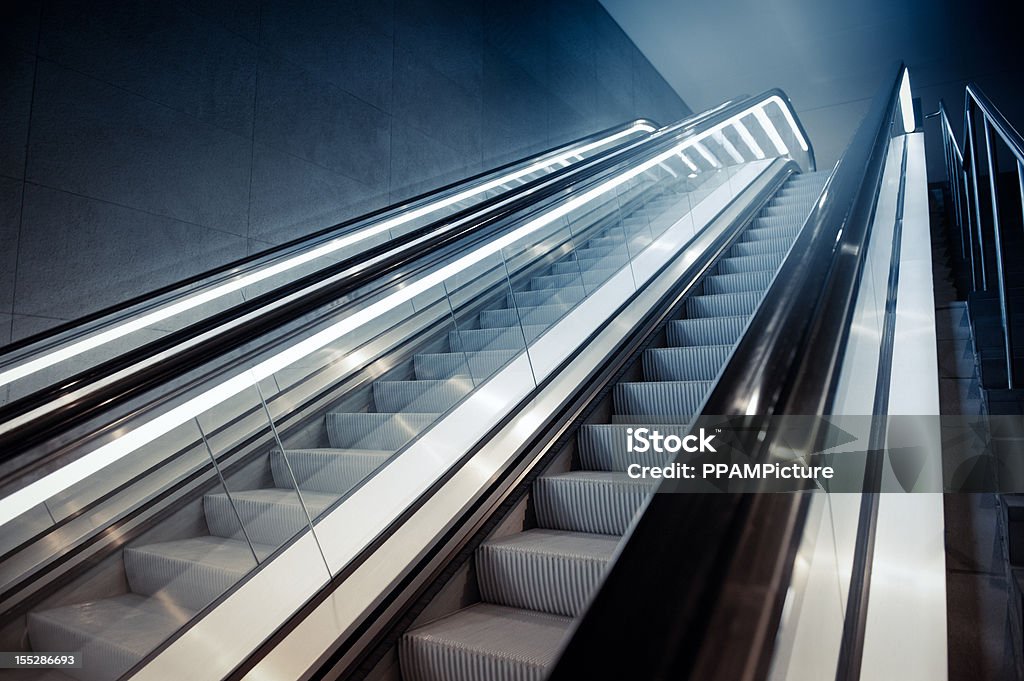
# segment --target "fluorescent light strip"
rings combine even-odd
[[[694,141],[692,145],[697,152],[708,162],[715,168],[720,168],[723,166],[718,159],[712,155],[706,147],[700,141]]]
[[[743,163],[744,159],[739,153],[735,146],[725,136],[723,131],[717,131],[712,137],[718,144],[722,146],[725,150],[736,163]]]
[[[905,133],[912,133],[916,128],[911,89],[908,69],[904,69],[903,77],[901,81],[899,95],[903,127]]]
[[[262,281],[380,234],[398,226],[556,164],[570,165],[567,159],[576,157],[640,130],[652,133],[656,129],[646,123],[639,123],[630,128],[575,149],[553,159],[540,161],[520,170],[394,217],[381,223],[331,241],[316,248],[232,281],[209,289],[128,321],[84,339],[74,342],[0,373],[0,386],[6,385],[160,322]]]
[[[678,155],[690,169],[693,173],[699,172],[699,169],[681,150]]]
[[[769,103],[774,103],[778,106],[791,129],[801,148],[805,152],[809,151],[809,146],[800,128],[797,124],[788,105],[777,95],[773,95],[761,106],[766,108]],[[775,126],[772,126],[773,131]]]
[[[783,155],[788,154],[788,149],[775,127],[770,120],[762,107],[757,107],[753,112],[755,117],[775,147],[778,154]]]
[[[764,152],[746,127],[741,121],[737,120],[733,126],[737,131],[743,141],[754,154],[756,159],[760,160],[766,157]]]
[[[690,139],[566,202],[505,235],[483,245],[474,251],[356,312],[269,358],[250,369],[241,372],[180,405],[125,433],[108,443],[14,492],[0,501],[0,525],[5,524],[62,491],[119,460],[270,376],[319,350],[350,332],[409,301],[418,295],[557,220],[672,157],[696,142]]]

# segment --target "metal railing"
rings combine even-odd
[[[965,264],[969,264],[971,292],[991,291],[993,283],[997,289],[1003,338],[1008,389],[1016,389],[1012,323],[1006,274],[1002,199],[999,194],[999,151],[995,142],[999,140],[1014,158],[1019,188],[1020,207],[1024,213],[1024,140],[975,83],[966,86],[964,112],[964,142],[958,145],[944,103],[940,101],[938,111],[928,116],[940,118],[950,196],[952,200],[952,215],[959,237],[962,257]],[[979,172],[978,134],[984,139],[984,170]],[[987,179],[991,215],[985,215],[983,189]],[[992,248],[995,272],[990,272],[987,261]]]

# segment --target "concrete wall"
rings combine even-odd
[[[595,0],[518,1],[364,0],[317,2],[310,0],[121,0],[115,1],[23,0],[0,8],[0,344],[302,234],[547,147],[641,115],[667,122],[687,114],[687,108]]]

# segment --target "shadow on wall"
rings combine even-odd
[[[128,0],[85,3],[31,0],[0,9],[0,124],[0,343],[17,339],[155,287],[559,143],[641,115],[667,122],[689,113],[687,108],[595,0],[513,3],[409,1],[299,2],[292,0],[239,0],[229,3]]]

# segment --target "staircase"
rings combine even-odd
[[[796,237],[828,174],[818,173],[792,176],[702,283],[702,291],[686,302],[685,317],[668,324],[666,346],[647,350],[642,359],[644,381],[619,383],[614,390],[614,415],[610,422],[582,425],[578,435],[579,468],[564,473],[543,475],[534,482],[531,492],[537,527],[484,542],[475,555],[481,602],[407,632],[398,643],[401,670],[404,681],[485,681],[542,679],[556,658],[572,624],[596,591],[620,540],[653,489],[649,481],[629,478],[625,471],[631,461],[625,449],[627,423],[674,423],[679,425],[658,428],[663,433],[679,432],[696,415]]]

